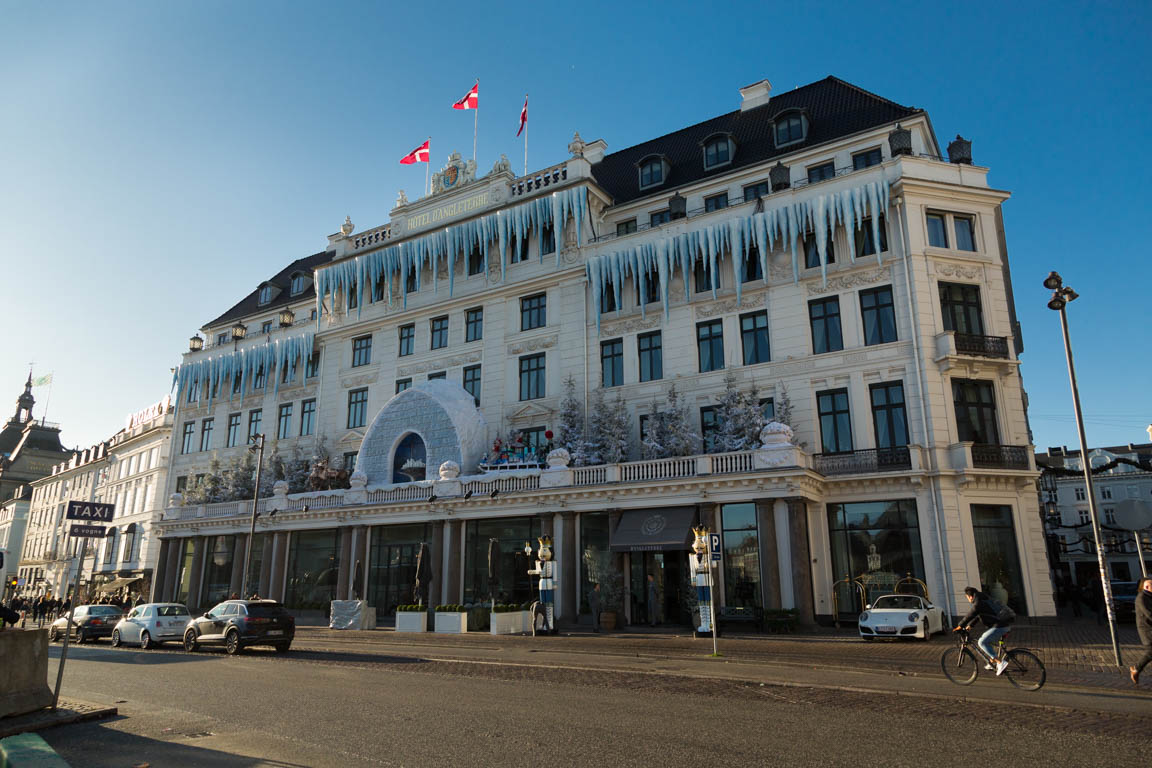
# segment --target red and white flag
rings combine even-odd
[[[478,109],[478,81],[465,96],[453,104],[453,109],[462,110]]]
[[[404,157],[400,161],[401,164],[412,164],[420,162],[429,162],[430,158],[430,140],[426,140],[425,142]]]
[[[526,95],[525,101],[520,114],[519,123],[519,128],[516,136],[519,137],[525,128],[527,120],[527,107],[528,99]]]

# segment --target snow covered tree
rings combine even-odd
[[[615,401],[608,406],[601,423],[602,427],[602,434],[600,441],[602,448],[602,459],[605,464],[623,462],[629,460],[631,449],[631,422],[626,405],[622,397],[618,393]]]
[[[717,429],[711,442],[712,452],[727,452],[751,450],[759,446],[759,434],[765,423],[763,413],[759,404],[758,392],[754,384],[750,391],[742,391],[736,388],[735,374],[729,370],[725,377],[725,390],[720,399],[716,414]]]
[[[555,438],[555,447],[566,449],[572,458],[574,465],[580,466],[574,462],[580,454],[584,437],[584,427],[581,403],[576,394],[576,384],[573,376],[569,374],[564,383],[565,393],[560,405],[560,410]]]
[[[593,393],[588,415],[588,424],[584,439],[575,455],[578,466],[598,465],[604,463],[606,407],[602,390],[597,388]]]
[[[697,452],[701,439],[691,414],[673,384],[669,388],[663,407],[657,402],[653,402],[652,411],[646,422],[642,453],[647,458],[663,458],[692,455]]]
[[[183,495],[184,503],[192,505],[215,503],[226,500],[224,490],[224,471],[219,457],[214,454],[209,467],[209,471],[199,482],[187,488]]]
[[[774,421],[787,425],[793,429],[794,436],[793,442],[801,448],[806,448],[806,443],[795,438],[799,431],[793,421],[793,407],[787,391],[786,385],[780,383],[778,387],[778,393],[774,402]]]

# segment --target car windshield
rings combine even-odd
[[[189,615],[188,609],[181,605],[157,606],[157,614],[160,616],[184,616]]]
[[[892,609],[921,609],[921,604],[919,598],[911,596],[894,596],[881,597],[877,599],[873,606],[873,610]]]
[[[97,605],[88,607],[88,615],[118,615],[122,613],[122,611],[116,607],[103,605]]]
[[[1127,597],[1136,595],[1137,589],[1137,582],[1118,583],[1114,582],[1111,585],[1114,596],[1123,597]]]
[[[281,616],[286,614],[286,611],[282,605],[277,603],[250,603],[247,607],[249,616],[264,617]]]

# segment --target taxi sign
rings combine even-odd
[[[78,501],[69,501],[66,514],[66,519],[85,520],[95,522],[112,522],[115,508],[115,504]]]
[[[86,538],[104,538],[108,529],[102,526],[75,524],[71,526],[70,533],[73,537]]]

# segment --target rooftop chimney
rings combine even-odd
[[[743,87],[739,89],[742,99],[740,111],[742,112],[768,104],[770,99],[770,94],[772,86],[769,80],[765,79],[756,83]]]

